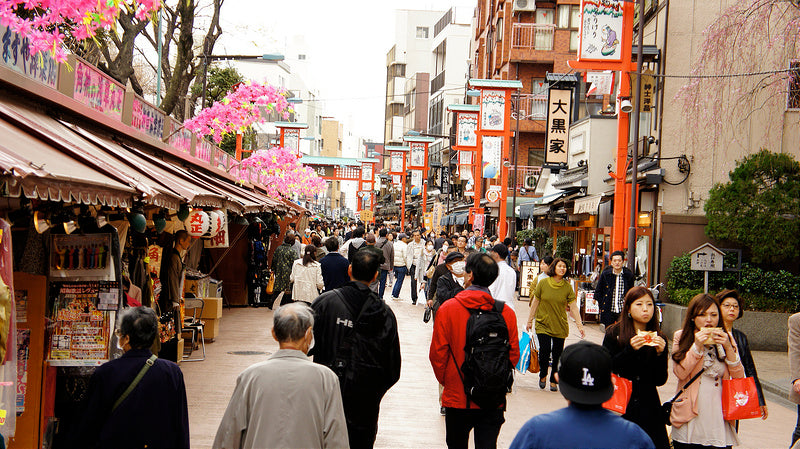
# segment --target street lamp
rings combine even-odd
[[[208,61],[239,60],[247,60],[256,61],[258,60],[274,62],[279,62],[285,59],[283,55],[279,54],[246,55],[207,55],[203,54],[203,82],[202,105],[203,110],[206,106],[207,75]]]

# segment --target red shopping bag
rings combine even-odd
[[[610,399],[602,404],[603,407],[607,409],[621,414],[625,414],[632,392],[632,382],[625,378],[620,377],[612,373],[611,377],[614,388],[614,393]]]
[[[750,377],[741,378],[722,379],[722,404],[723,416],[725,420],[737,420],[755,418],[761,417],[756,387],[754,378]]]

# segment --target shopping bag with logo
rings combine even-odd
[[[612,374],[611,376],[614,387],[614,392],[611,398],[602,404],[603,407],[607,409],[621,414],[625,414],[632,392],[632,382],[625,378]]]
[[[530,361],[531,353],[530,355],[531,347],[531,335],[527,332],[523,332],[519,339],[519,343],[520,355],[518,363],[515,367],[518,372],[524,373],[528,368]]]
[[[723,379],[722,384],[722,404],[723,416],[725,420],[739,420],[744,419],[757,418],[761,416],[755,382],[753,377]]]

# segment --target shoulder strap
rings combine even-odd
[[[502,314],[503,310],[505,305],[503,301],[500,301],[495,299],[493,306],[493,309],[497,312],[501,314]]]
[[[145,363],[145,364],[131,383],[119,398],[115,402],[112,407],[112,412],[116,410],[120,404],[124,401],[135,388],[142,379],[148,370],[153,366],[156,359],[159,358],[154,353]]]
[[[700,377],[700,375],[704,372],[705,368],[706,367],[704,367],[687,382],[675,395],[671,400],[671,402],[674,402],[680,395],[684,393],[687,388]]]

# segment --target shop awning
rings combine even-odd
[[[460,225],[466,225],[468,221],[468,218],[469,214],[467,213],[463,213],[465,214],[460,214],[455,216],[455,224]]]
[[[245,213],[256,213],[272,211],[278,208],[281,204],[275,199],[269,197],[256,191],[247,189],[243,187],[230,183],[198,170],[193,169],[192,173],[211,184],[215,185],[220,189],[220,193],[223,193],[227,195],[243,204]]]
[[[96,204],[121,207],[131,207],[136,189],[117,180],[86,163],[81,162],[66,154],[58,147],[38,139],[16,125],[0,118],[0,167],[9,196],[16,197],[23,195],[27,198],[52,201],[71,202],[92,205]]]
[[[574,207],[573,212],[575,215],[584,213],[592,215],[597,215],[600,202],[603,196],[602,194],[598,194],[576,199],[574,203]]]
[[[528,204],[535,202],[537,198],[530,198],[525,197],[521,198],[517,198],[515,206],[513,203],[515,202],[508,200],[507,205],[507,209],[506,216],[514,216],[525,219],[525,218],[529,218],[529,215],[524,217],[521,215],[523,207]]]

